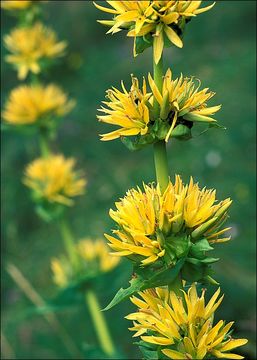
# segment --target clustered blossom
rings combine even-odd
[[[52,121],[56,118],[62,117],[71,111],[75,104],[74,100],[69,100],[67,95],[56,85],[52,84],[45,86],[38,84],[36,85],[22,85],[14,89],[10,94],[5,106],[2,116],[6,122],[12,125],[27,125],[36,124],[45,125],[46,121]]]
[[[181,295],[176,294],[167,287],[151,289],[146,290],[139,293],[140,298],[133,296],[130,301],[138,307],[138,311],[125,317],[129,320],[132,320],[134,325],[130,330],[135,331],[135,337],[140,336],[144,342],[161,349],[161,353],[169,359],[207,359],[212,358],[239,359],[243,359],[242,356],[232,353],[231,350],[247,343],[247,339],[233,339],[229,332],[234,322],[226,324],[222,319],[214,326],[214,314],[223,299],[223,296],[219,298],[220,289],[217,290],[207,304],[205,304],[205,291],[203,290],[201,296],[198,296],[195,283],[187,292],[181,290]]]
[[[68,43],[64,41],[58,41],[57,37],[55,32],[38,21],[37,23],[30,27],[22,27],[16,28],[8,35],[4,35],[4,43],[7,49],[11,54],[6,56],[6,61],[12,64],[18,70],[18,78],[22,80],[26,78],[29,72],[36,74],[40,73],[43,66],[43,62],[52,60],[63,55]]]
[[[32,5],[35,0],[34,1],[30,0],[2,0],[1,3],[1,8],[12,11],[15,10],[23,10],[27,9]]]
[[[100,23],[111,27],[108,33],[116,33],[124,29],[128,31],[127,36],[135,38],[134,47],[134,55],[137,55],[136,41],[138,37],[144,37],[148,36],[147,40],[153,42],[154,56],[155,63],[158,63],[161,57],[166,39],[171,43],[180,48],[183,46],[181,36],[183,32],[184,25],[189,19],[209,10],[214,6],[214,3],[206,7],[200,8],[202,1],[178,1],[106,1],[110,8],[95,3],[95,6],[100,10],[108,13],[113,14],[113,20],[101,20]]]
[[[93,276],[95,277],[102,273],[108,272],[112,270],[117,266],[119,262],[119,258],[110,255],[106,244],[103,240],[99,239],[94,240],[88,239],[81,239],[78,243],[74,245],[77,259],[76,266],[66,257],[65,256],[58,258],[53,259],[51,265],[52,270],[53,274],[53,280],[56,285],[62,288],[67,286],[73,282],[87,276]]]
[[[149,185],[144,185],[143,192],[140,188],[129,190],[124,198],[115,204],[117,210],[110,210],[110,216],[115,221],[118,226],[118,230],[113,230],[113,236],[105,235],[109,242],[109,246],[115,251],[114,254],[121,256],[126,256],[140,262],[143,265],[148,265],[167,255],[177,238],[182,236],[191,238],[189,239],[194,243],[201,238],[206,238],[210,244],[227,241],[231,238],[220,236],[229,229],[228,228],[219,230],[227,216],[227,209],[232,204],[229,198],[218,203],[216,201],[216,194],[215,190],[200,189],[197,183],[194,183],[192,177],[188,185],[184,185],[180,177],[176,176],[174,186],[170,181],[163,195],[161,192],[159,186]]]
[[[196,85],[193,77],[185,78],[182,74],[179,78],[172,80],[172,73],[170,69],[168,69],[164,77],[161,92],[149,73],[149,82],[152,92],[160,107],[160,119],[168,121],[170,128],[165,139],[167,141],[171,135],[173,130],[177,125],[185,120],[193,125],[194,122],[216,123],[216,120],[211,116],[221,109],[221,105],[209,107],[208,108],[207,103],[215,94],[214,92],[210,92],[208,87],[200,90],[200,82]]]
[[[82,177],[81,172],[74,170],[75,160],[71,158],[65,159],[63,155],[50,155],[47,157],[39,158],[30,163],[25,170],[24,184],[33,190],[34,195],[36,199],[46,201],[50,203],[57,203],[69,206],[73,204],[73,200],[72,198],[83,194],[86,184],[86,180]]]
[[[122,81],[122,92],[115,88],[113,88],[107,91],[107,99],[110,101],[104,101],[103,104],[109,107],[107,108],[102,107],[99,111],[104,113],[106,115],[98,116],[99,120],[106,123],[119,126],[122,128],[109,133],[101,135],[104,141],[112,140],[122,136],[143,135],[147,133],[150,119],[148,101],[151,95],[151,94],[147,92],[145,78],[143,81],[142,91],[139,87],[139,83],[138,78],[132,77],[132,85],[130,90],[128,93]]]
[[[151,75],[148,75],[149,86],[151,91],[147,92],[147,85],[144,78],[142,89],[140,89],[138,78],[132,77],[132,86],[128,92],[122,82],[122,91],[114,88],[107,91],[107,100],[102,103],[106,106],[98,110],[105,114],[98,116],[99,120],[108,124],[119,126],[120,128],[112,132],[101,135],[104,141],[112,140],[121,137],[138,135],[142,136],[153,135],[156,127],[157,120],[160,121],[164,130],[157,140],[161,140],[160,136],[168,141],[176,126],[186,123],[190,128],[196,123],[202,122],[208,124],[217,122],[212,116],[221,109],[221,105],[213,106],[209,107],[207,103],[215,94],[207,88],[200,90],[200,83],[196,83],[192,77],[188,78],[181,76],[176,79],[172,79],[172,71],[168,69],[163,79],[163,84],[161,89],[159,90]],[[154,109],[154,98],[159,106],[159,112],[158,117]]]

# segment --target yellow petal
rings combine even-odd
[[[159,34],[154,36],[153,44],[154,54],[154,58],[155,64],[158,64],[162,56],[163,48],[164,46],[163,33],[161,30]]]
[[[168,26],[165,26],[164,29],[165,32],[170,41],[175,45],[180,48],[184,47],[183,46],[183,43],[179,36],[177,34],[173,29]]]

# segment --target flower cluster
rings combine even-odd
[[[8,123],[12,125],[28,125],[37,123],[45,127],[47,121],[53,121],[54,118],[62,117],[72,110],[75,104],[74,100],[69,100],[66,94],[57,86],[52,84],[45,86],[39,84],[35,85],[22,85],[13,90],[10,94],[5,106],[5,108],[2,114],[3,119]]]
[[[112,231],[115,236],[105,235],[109,241],[109,245],[115,252],[119,256],[126,256],[137,262],[144,266],[153,263],[162,258],[164,262],[168,262],[175,263],[178,258],[188,255],[190,258],[196,256],[196,250],[200,251],[200,256],[203,253],[197,248],[205,245],[205,251],[208,251],[208,243],[211,244],[228,241],[230,237],[222,237],[222,234],[228,230],[228,228],[220,229],[222,225],[227,217],[227,210],[231,203],[230,198],[217,203],[215,190],[200,189],[197,183],[194,183],[192,177],[188,185],[184,185],[180,177],[176,176],[174,186],[170,181],[165,192],[161,193],[159,186],[149,185],[144,185],[144,192],[138,188],[128,191],[125,197],[115,204],[118,210],[110,210],[110,215],[117,224],[119,229]]]
[[[147,92],[145,78],[143,81],[142,91],[139,87],[139,83],[138,78],[132,77],[132,85],[130,90],[128,93],[122,81],[122,86],[123,92],[122,92],[115,88],[113,88],[107,91],[107,96],[108,102],[103,102],[108,108],[102,107],[99,111],[107,115],[98,116],[99,120],[109,124],[121,126],[121,128],[110,133],[101,135],[104,141],[112,140],[121,137],[121,136],[144,135],[148,132],[148,125],[150,121],[149,106],[149,99],[152,95]]]
[[[181,75],[180,78],[172,79],[172,74],[169,68],[164,76],[162,88],[163,89],[159,90],[151,75],[148,76],[149,85],[151,92],[147,91],[146,79],[143,79],[143,85],[141,89],[137,78],[132,77],[132,86],[128,92],[122,82],[122,91],[114,88],[107,91],[107,98],[109,101],[102,102],[106,106],[98,110],[105,114],[97,117],[99,120],[106,123],[119,126],[121,128],[110,133],[101,135],[103,141],[112,140],[121,137],[127,136],[140,135],[141,142],[146,141],[146,143],[153,142],[165,139],[167,142],[170,136],[179,137],[179,130],[182,128],[190,131],[194,123],[203,122],[209,124],[213,124],[217,122],[212,116],[220,109],[220,105],[210,107],[206,104],[215,94],[207,88],[200,90],[200,83],[197,85],[192,77],[186,78]],[[159,106],[159,113],[154,112],[154,100],[156,100]]]
[[[134,57],[140,52],[138,44],[138,39],[144,40],[144,47],[148,47],[153,44],[155,64],[159,62],[166,42],[171,43],[180,48],[184,45],[181,39],[185,25],[191,18],[212,8],[214,3],[206,7],[200,8],[202,1],[175,1],[106,1],[111,7],[104,7],[96,3],[95,6],[102,11],[113,14],[113,20],[103,20],[99,22],[112,28],[107,32],[114,34],[124,29],[128,31],[127,36],[135,38],[134,45]]]
[[[75,249],[77,256],[77,260],[76,267],[72,264],[70,260],[64,256],[58,259],[57,258],[53,259],[51,264],[53,275],[53,279],[55,284],[61,288],[66,287],[70,284],[75,281],[79,281],[79,279],[99,276],[100,274],[111,271],[117,266],[119,262],[119,258],[111,256],[109,253],[108,248],[103,240],[98,239],[93,241],[89,239],[82,239],[75,245]]]
[[[1,8],[5,9],[6,10],[23,10],[29,8],[35,0],[34,1],[30,0],[2,0],[1,3]]]
[[[141,299],[134,296],[130,299],[138,308],[138,312],[130,314],[126,318],[134,321],[134,326],[129,330],[136,331],[135,336],[140,336],[145,343],[151,344],[153,349],[158,350],[169,359],[205,359],[210,358],[243,359],[242,356],[232,353],[231,350],[247,343],[247,339],[233,339],[230,334],[230,330],[234,322],[226,324],[222,319],[215,325],[213,324],[214,314],[222,301],[223,296],[219,298],[220,290],[219,288],[205,306],[205,291],[203,290],[201,296],[198,296],[195,283],[187,292],[181,292],[181,296],[176,295],[173,291],[169,291],[167,287],[161,288],[149,289],[139,293]]]
[[[58,41],[57,37],[54,31],[38,22],[31,27],[19,27],[15,29],[8,35],[4,36],[4,41],[6,48],[10,51],[11,55],[6,55],[6,61],[12,64],[17,70],[19,79],[25,79],[30,71],[35,74],[40,73],[43,67],[46,66],[46,63],[58,57],[62,56],[67,45],[66,41]]]
[[[73,204],[73,197],[83,194],[86,183],[86,180],[82,177],[80,172],[74,170],[75,162],[73,158],[66,159],[61,155],[51,155],[45,158],[40,158],[35,160],[27,166],[25,171],[24,184],[33,190],[34,197],[39,201],[46,201],[50,203],[57,203],[69,206]]]

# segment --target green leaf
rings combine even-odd
[[[183,117],[183,119],[190,121],[197,122],[201,122],[214,123],[217,121],[207,116],[191,113],[190,112],[186,114]]]
[[[141,53],[146,49],[152,46],[153,40],[152,36],[149,34],[145,36],[136,37],[135,40],[135,44],[136,54],[140,54]]]
[[[185,262],[185,264],[183,267],[181,272],[182,276],[183,279],[189,282],[201,281],[206,275],[207,270],[207,266],[203,264],[197,265],[187,262]]]
[[[209,127],[212,128],[217,128],[225,130],[228,129],[222,125],[220,125],[220,124],[216,122],[213,122],[209,124]]]
[[[133,137],[127,138],[129,137],[121,137],[121,140],[124,145],[131,151],[135,151],[139,150],[148,145],[153,143],[154,141],[154,136],[151,134],[147,134],[142,136],[141,135]]]
[[[150,266],[144,268],[136,267],[134,269],[134,276],[130,282],[130,287],[126,288],[127,289],[122,288],[118,291],[112,300],[107,306],[104,310],[105,311],[110,309],[129,297],[138,292],[150,288],[166,285],[174,280],[178,275],[185,261],[184,257],[177,262],[175,266],[171,266],[167,268],[162,268],[158,270]]]
[[[48,223],[49,223],[56,220],[62,216],[67,207],[61,204],[52,204],[42,200],[41,199],[42,203],[38,203],[35,207],[35,210],[38,216],[44,221]],[[33,199],[35,202],[40,201],[36,196],[35,191],[33,194]]]
[[[130,287],[125,289],[123,288],[120,289],[116,294],[112,300],[103,310],[104,311],[106,311],[110,309],[124,300],[128,298],[138,291],[140,291],[142,284],[142,278],[133,278],[130,282]]]
[[[205,264],[209,264],[219,261],[219,258],[204,257],[206,258],[202,259],[188,258],[187,259],[186,261],[195,265]]]
[[[202,259],[206,257],[205,254],[206,251],[210,251],[213,250],[213,247],[211,247],[207,239],[204,238],[196,242],[191,244],[190,255],[190,256],[194,257],[198,259]]]
[[[192,138],[191,130],[188,126],[180,124],[173,129],[173,130],[171,134],[171,137],[176,138],[180,140],[188,140]]]
[[[167,252],[169,252],[170,250],[178,257],[176,258],[180,258],[187,255],[191,244],[189,238],[185,236],[183,237],[168,237],[166,240]]]
[[[155,346],[150,344],[148,344],[141,340],[141,341],[133,343],[138,346],[143,356],[143,359],[146,360],[157,360],[159,359],[158,352],[156,348],[156,344]]]

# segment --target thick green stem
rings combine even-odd
[[[61,219],[59,223],[59,226],[61,234],[63,239],[66,252],[73,266],[76,267],[78,263],[78,256],[75,245],[74,239],[70,229],[65,219]]]
[[[85,295],[85,299],[89,309],[97,336],[101,347],[105,354],[109,356],[111,356],[115,354],[115,348],[112,341],[103,313],[101,310],[98,300],[95,294],[92,290],[87,290]]]
[[[168,162],[166,148],[166,144],[164,140],[163,141],[159,141],[154,144],[154,158],[157,182],[159,185],[162,193],[164,192],[168,185],[169,179]]]
[[[157,183],[159,184],[161,192],[162,193],[165,191],[168,185],[169,181],[168,156],[167,158],[166,144],[165,140],[160,140],[154,144],[154,158],[156,174]],[[162,93],[163,77],[163,55],[158,64],[155,64],[155,61],[153,61],[154,75],[154,81],[160,92]],[[178,296],[181,296],[181,291],[180,291],[183,287],[181,276],[179,273],[178,277],[171,283],[167,285],[170,291],[174,291]],[[154,99],[154,113],[156,121],[160,116],[160,107],[156,99]]]
[[[161,192],[164,192],[168,184],[169,179],[168,162],[166,148],[166,144],[164,140],[154,143],[154,156],[156,175],[157,182],[160,186]],[[157,87],[162,93],[163,75],[163,59],[162,56],[158,64],[153,63],[154,71],[154,80]],[[156,121],[159,117],[160,113],[160,107],[156,99],[154,99],[154,112]]]

